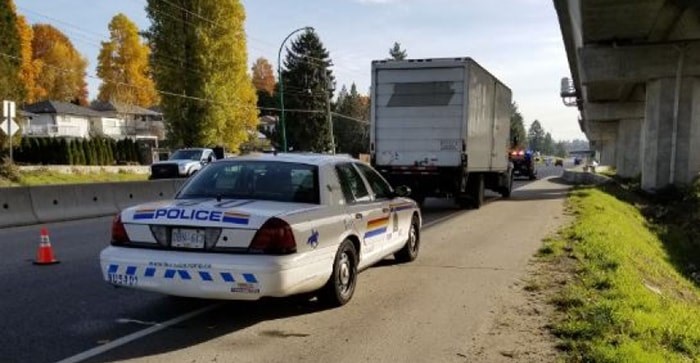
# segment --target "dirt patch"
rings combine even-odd
[[[552,299],[571,278],[571,263],[575,262],[562,258],[555,264],[538,257],[533,257],[528,267],[527,277],[513,283],[491,313],[490,323],[486,325],[472,342],[469,354],[469,362],[556,362],[561,360],[561,352],[557,347],[560,341],[551,333],[551,324],[556,315],[556,306],[551,303]],[[574,219],[566,215],[564,226]]]

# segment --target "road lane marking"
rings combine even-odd
[[[220,303],[216,303],[182,315],[164,322],[119,338],[115,340],[62,360],[57,363],[78,363],[94,357],[124,345],[185,321],[213,310],[225,304],[222,302]]]

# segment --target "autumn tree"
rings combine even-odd
[[[24,88],[21,82],[20,74],[22,61],[22,55],[21,38],[18,29],[18,21],[13,2],[10,0],[0,0],[0,53],[0,93],[0,98],[3,99],[21,101],[24,96]]]
[[[510,133],[510,146],[515,149],[520,148],[526,147],[527,143],[527,137],[524,124],[524,120],[522,115],[519,111],[516,103],[512,101],[511,106]]]
[[[146,12],[152,23],[147,35],[152,51],[152,71],[158,89],[167,93],[163,94],[161,104],[168,127],[169,139],[177,146],[198,146],[225,145],[233,152],[253,134],[257,123],[256,93],[248,72],[246,41],[244,28],[245,12],[240,0],[196,0],[174,3],[158,0],[147,0]]]
[[[251,69],[252,73],[252,81],[255,88],[259,91],[263,91],[268,93],[268,95],[272,95],[275,90],[276,78],[275,80],[274,72],[272,66],[267,59],[261,57],[256,60]]]
[[[356,84],[352,83],[349,93],[345,86],[342,87],[338,95],[336,106],[336,112],[333,116],[334,128],[334,133],[338,152],[351,154],[355,156],[361,153],[367,153],[369,145],[369,124],[367,112],[368,107],[369,97],[361,95],[357,92]]]
[[[256,89],[257,97],[257,105],[260,109],[260,115],[275,115],[278,113],[273,109],[278,107],[277,94],[277,83],[272,66],[267,59],[261,57],[256,60],[251,69],[253,85]]]
[[[21,47],[21,60],[19,77],[24,89],[24,97],[23,101],[27,103],[32,103],[35,101],[36,75],[36,67],[32,55],[32,47],[33,31],[31,27],[24,16],[17,14],[17,26]]]
[[[405,49],[402,49],[400,43],[396,42],[395,41],[393,47],[389,49],[390,59],[395,60],[405,60],[407,57],[407,53]]]
[[[72,102],[87,106],[87,84],[85,80],[87,64],[86,60],[74,47],[67,36],[54,27],[48,24],[33,24],[32,55],[36,69],[36,86],[33,93],[37,100],[52,100]]]
[[[326,91],[332,99],[334,78],[330,69],[331,63],[328,52],[315,32],[308,30],[293,40],[284,61],[285,69],[282,74],[285,90],[285,108],[291,110],[306,110],[319,112],[286,112],[286,131],[288,146],[297,151],[303,151],[324,152],[330,150],[330,128],[325,114],[326,104]]]
[[[145,107],[149,107],[158,103],[158,95],[153,81],[150,76],[149,61],[149,47],[141,41],[138,28],[128,17],[120,13],[113,17],[109,24],[110,40],[103,43],[98,57],[97,74],[103,81],[99,88],[98,100],[106,102],[113,101],[124,104],[131,104]]]

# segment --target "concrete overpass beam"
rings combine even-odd
[[[582,84],[588,84],[598,82],[645,82],[650,79],[675,77],[681,52],[679,47],[685,47],[685,56],[686,60],[683,72],[683,76],[700,76],[700,41],[690,41],[685,43],[618,47],[585,46],[579,49],[579,57],[582,73]]]
[[[586,103],[584,106],[584,112],[586,119],[597,121],[610,121],[623,119],[644,118],[645,106],[643,102],[611,102],[609,103]]]
[[[619,121],[616,143],[616,161],[617,175],[626,178],[630,178],[637,177],[641,171],[641,143],[643,118],[636,118],[634,119],[624,119]]]
[[[700,77],[684,77],[680,85],[680,97],[677,101],[675,96],[676,86],[676,78],[665,78],[648,81],[647,86],[646,115],[642,130],[642,188],[651,191],[663,188],[671,184],[680,185],[688,184],[700,171]],[[676,130],[673,127],[677,108]],[[675,152],[675,158],[671,157]]]

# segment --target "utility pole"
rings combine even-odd
[[[331,149],[331,154],[335,154],[336,150],[335,146],[333,126],[330,97],[330,86],[327,75],[328,72],[325,68],[323,71],[325,87],[324,92],[325,93],[326,107],[327,121],[329,125],[329,129]]]

